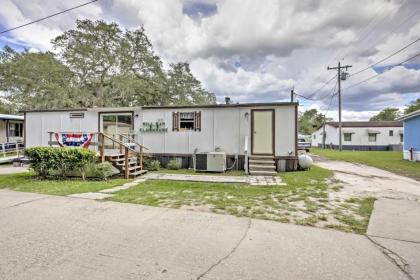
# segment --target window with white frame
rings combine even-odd
[[[368,133],[368,138],[369,142],[376,142],[377,138],[377,134],[375,133]]]
[[[352,141],[352,133],[344,133],[344,141]]]

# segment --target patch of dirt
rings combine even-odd
[[[206,212],[214,212],[211,210],[215,207],[213,205],[207,204],[204,204],[200,205],[182,205],[180,208],[180,209],[185,210],[195,211]]]

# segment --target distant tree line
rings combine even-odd
[[[391,121],[395,120],[405,114],[407,114],[413,112],[417,110],[420,110],[420,98],[418,98],[408,104],[406,109],[402,112],[397,108],[386,108],[381,111],[376,115],[370,118],[370,121]]]
[[[39,52],[35,53],[27,51],[17,52],[6,45],[0,52],[0,91],[4,95],[0,103],[0,112],[11,113],[21,110],[36,109],[91,107],[104,107],[177,104],[178,105],[215,103],[216,99],[214,94],[205,90],[198,79],[192,74],[188,63],[181,62],[170,64],[168,69],[164,69],[160,57],[154,52],[153,47],[142,26],[135,30],[122,30],[116,23],[107,23],[103,21],[78,20],[75,29],[67,31],[52,40],[54,52]]]

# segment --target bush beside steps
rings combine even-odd
[[[34,170],[41,178],[53,177],[57,178],[80,177],[84,180],[88,177],[100,178],[100,179],[105,180],[119,172],[111,163],[107,162],[98,163],[96,153],[91,150],[80,148],[75,148],[65,147],[61,148],[51,147],[31,147],[24,150],[24,155],[30,159],[30,168]]]

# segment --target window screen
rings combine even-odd
[[[344,133],[344,141],[351,141],[352,139],[352,134],[350,133]]]
[[[369,139],[369,142],[376,142],[377,134],[373,133],[369,133],[368,135]]]

